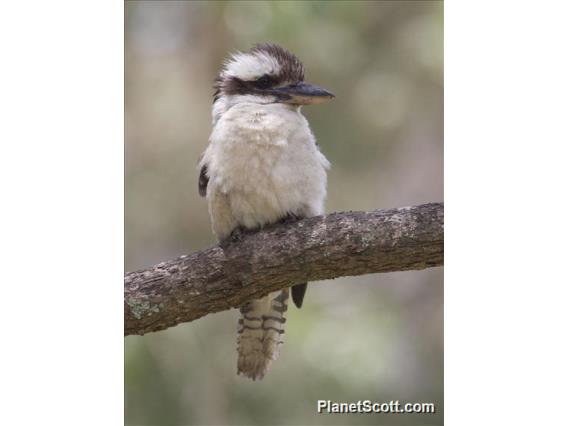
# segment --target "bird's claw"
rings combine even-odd
[[[241,241],[244,234],[244,231],[239,227],[237,227],[231,232],[230,236],[230,240],[233,242],[237,242]]]

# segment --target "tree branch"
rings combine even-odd
[[[125,335],[140,334],[161,330],[217,312],[240,306],[249,299],[262,297],[270,292],[303,282],[374,273],[421,269],[443,265],[443,203],[433,203],[418,206],[369,212],[344,212],[304,219],[291,224],[271,225],[258,232],[248,232],[222,244],[168,261],[143,270],[127,273],[125,277]]]

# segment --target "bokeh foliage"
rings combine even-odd
[[[443,200],[443,4],[436,1],[350,2],[125,2],[125,213],[125,269],[133,270],[214,244],[205,202],[197,193],[197,159],[206,146],[211,127],[212,82],[228,52],[247,49],[256,42],[271,41],[284,45],[303,59],[308,80],[331,90],[338,96],[331,104],[303,108],[322,149],[331,162],[327,211],[368,210]],[[262,382],[253,383],[236,376],[236,312],[223,312],[152,335],[125,338],[125,409],[127,425],[243,424],[441,424],[443,407],[443,291],[442,268],[425,270],[340,279],[310,285],[303,310],[291,309],[281,358]],[[437,415],[317,415],[316,405],[318,398],[346,402],[368,399],[380,402],[394,400],[435,402],[438,409]]]

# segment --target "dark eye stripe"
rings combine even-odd
[[[253,86],[259,89],[265,89],[269,88],[275,84],[276,82],[274,78],[268,75],[264,75],[252,83]]]
[[[225,80],[218,78],[215,83],[214,87],[216,91],[214,95],[214,100],[218,99],[222,96],[240,94],[242,95],[247,94],[259,94],[260,91],[266,91],[269,89],[273,88],[282,82],[282,77],[280,76],[264,75],[257,79],[258,80],[250,81],[242,80],[236,77],[230,77]]]

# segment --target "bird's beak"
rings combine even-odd
[[[335,97],[334,94],[320,87],[302,82],[299,83],[275,89],[272,90],[280,102],[299,105],[310,105],[322,103]]]

